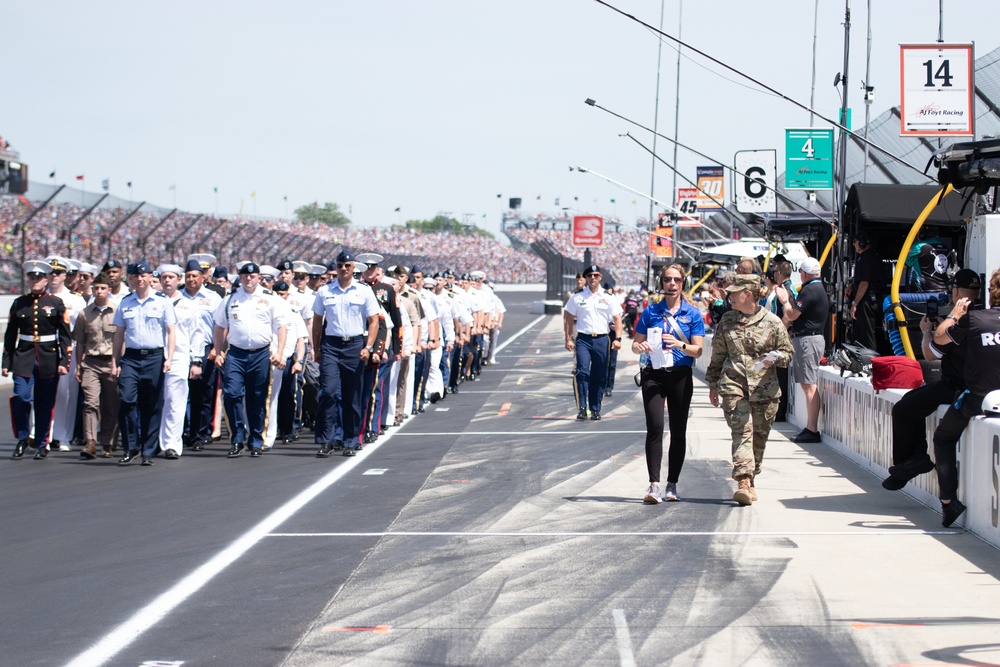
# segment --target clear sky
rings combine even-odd
[[[525,211],[556,212],[562,205],[629,220],[648,213],[648,203],[592,175],[568,170],[580,165],[649,193],[652,157],[621,134],[627,131],[651,148],[650,135],[583,103],[586,98],[647,125],[653,124],[659,39],[646,29],[591,0],[391,0],[287,2],[188,0],[164,2],[88,1],[0,2],[6,64],[0,106],[0,132],[30,165],[32,180],[46,181],[54,168],[59,184],[84,173],[89,191],[108,177],[112,194],[127,198],[126,181],[134,181],[134,199],[194,211],[214,213],[218,186],[218,212],[283,216],[304,203],[334,201],[360,226],[384,225],[446,213],[496,230],[509,197],[522,197]],[[680,34],[684,40],[805,104],[810,100],[815,0],[683,0]],[[784,127],[809,126],[808,114],[693,54],[681,59],[679,139],[726,164],[739,149],[776,148],[782,165]],[[873,0],[871,82],[877,88],[872,117],[899,103],[898,44],[936,41],[939,0]],[[843,69],[845,0],[819,0],[815,99],[818,111],[833,118],[841,102],[833,77]],[[995,0],[945,0],[944,39],[949,42],[975,42],[979,57],[1000,46],[1000,3]],[[868,2],[853,1],[849,102],[857,127],[863,124],[862,84],[865,72]],[[658,126],[664,134],[673,135],[677,54],[671,42],[663,42]],[[654,0],[619,0],[611,4],[658,26],[661,2]],[[668,198],[674,175],[661,164],[656,169],[655,195]],[[679,0],[666,0],[665,32],[678,35]],[[676,164],[689,178],[704,160],[681,150]],[[656,151],[671,163],[674,149],[661,138]]]

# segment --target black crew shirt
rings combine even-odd
[[[814,279],[802,285],[795,301],[797,310],[801,311],[799,317],[791,323],[791,333],[799,336],[806,335],[822,335],[829,311],[829,301],[826,292],[820,279]]]
[[[968,389],[979,396],[984,396],[991,391],[1000,388],[1000,306],[984,310],[973,310],[967,313],[948,329],[948,335],[958,345],[966,348],[964,375]]]
[[[859,254],[855,262],[851,293],[855,301],[857,301],[858,286],[862,282],[869,282],[868,291],[874,295],[880,295],[885,293],[885,274],[881,258],[873,249],[869,249]]]

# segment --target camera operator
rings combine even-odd
[[[901,490],[910,480],[933,469],[934,465],[927,453],[926,418],[937,410],[938,406],[951,403],[966,387],[964,372],[966,348],[950,341],[939,346],[934,340],[934,330],[940,323],[937,319],[924,316],[920,323],[923,355],[926,360],[941,359],[941,379],[907,392],[892,408],[893,442],[893,466],[889,468],[890,475],[882,483],[883,488],[890,490]],[[964,300],[979,301],[981,286],[980,277],[971,269],[962,269],[955,274],[952,280],[952,305]]]
[[[968,311],[972,303],[968,298],[959,299],[953,310],[937,327],[934,337],[935,345],[945,345],[951,342],[966,347],[964,370],[967,389],[961,393],[940,421],[933,437],[936,464],[943,518],[942,525],[948,528],[967,508],[957,497],[958,473],[956,462],[956,446],[970,419],[981,413],[983,400],[990,391],[1000,388],[1000,303],[1000,268],[992,273],[989,284],[990,309]]]

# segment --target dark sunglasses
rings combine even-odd
[[[296,273],[292,275],[294,279],[299,280],[305,279],[308,277],[307,274],[303,273]]]
[[[53,269],[51,272],[52,275],[62,275],[66,274],[66,271]]]
[[[683,282],[683,278],[677,277],[670,277],[669,276],[662,278],[663,282],[669,283],[678,282],[676,283],[681,283]]]
[[[337,267],[340,268],[345,268],[345,267],[349,268],[353,266],[353,262],[337,262]]]

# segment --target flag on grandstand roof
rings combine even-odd
[[[53,171],[49,174],[49,177],[54,179],[56,175],[56,173],[57,172]]]
[[[109,178],[108,180],[107,178],[102,180],[102,188],[105,192],[109,190]]]
[[[176,189],[176,184],[171,184],[173,185],[168,186],[168,190],[171,191],[175,191]]]
[[[131,188],[133,184],[132,181],[128,181],[127,183],[127,187]]]
[[[216,186],[214,187],[213,188],[213,192],[217,194],[218,192],[218,187]]]
[[[84,180],[84,175],[81,174],[76,176],[76,180]]]
[[[401,208],[400,207],[396,207],[394,210],[394,212],[400,212],[401,210]]]

